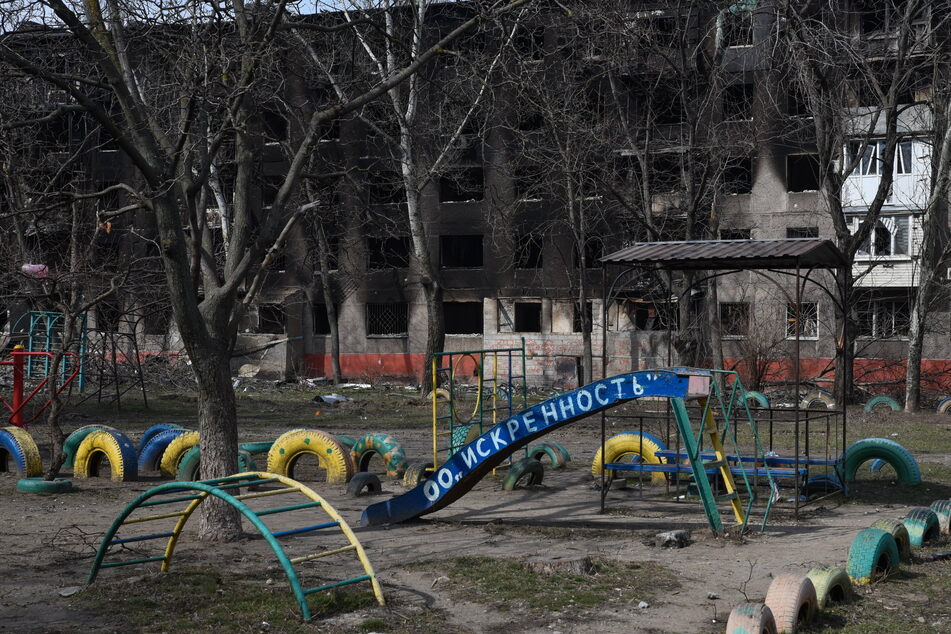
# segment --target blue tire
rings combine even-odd
[[[185,429],[172,429],[161,431],[153,436],[139,452],[138,461],[138,468],[140,472],[149,471],[155,471],[159,469],[162,456],[165,450],[172,441],[179,436],[189,431]]]
[[[0,430],[0,471],[5,472],[9,470],[8,461],[11,456],[16,466],[16,470],[21,476],[28,477],[42,476],[43,471],[40,453],[34,441],[26,430],[18,427],[8,427]]]
[[[743,397],[744,401],[748,402],[752,400],[756,402],[760,407],[768,409],[770,408],[770,402],[767,396],[757,391],[747,391]]]
[[[148,428],[143,434],[139,441],[138,452],[141,453],[144,448],[152,438],[161,432],[176,429],[181,429],[182,425],[172,424],[157,424]]]

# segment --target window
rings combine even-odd
[[[745,302],[731,302],[729,303],[720,303],[719,308],[719,313],[722,336],[725,338],[744,338],[749,334],[750,318],[750,305]]]
[[[748,240],[752,238],[752,229],[720,229],[720,240]]]
[[[603,239],[597,236],[590,237],[585,241],[583,251],[585,268],[600,268],[603,264],[599,261],[603,254]],[[575,244],[574,254],[575,262],[575,268],[582,268],[581,252]]]
[[[790,117],[803,118],[812,118],[812,114],[809,102],[807,97],[800,86],[794,85],[791,90],[787,95],[787,113]]]
[[[541,308],[542,306],[540,302],[514,302],[514,332],[541,332]]]
[[[450,173],[440,178],[439,190],[440,202],[462,202],[483,200],[484,194],[484,182],[483,169],[479,167],[457,168]]]
[[[281,334],[285,333],[286,319],[286,315],[282,306],[278,304],[261,304],[258,308],[259,323],[258,330],[259,333],[275,334]]]
[[[542,235],[539,234],[540,230],[530,232],[517,235],[515,239],[514,264],[516,269],[539,269],[543,267]]]
[[[167,334],[171,319],[171,306],[155,306],[153,305],[145,312],[143,322],[144,335],[158,335],[163,336]]]
[[[409,266],[410,250],[410,237],[403,236],[401,237],[389,237],[385,238],[367,237],[368,270],[380,270],[400,268],[405,268]]]
[[[267,109],[263,111],[262,118],[263,129],[266,142],[282,142],[288,140],[288,120],[279,112]]]
[[[483,264],[483,235],[465,235],[459,236],[445,235],[440,237],[440,263],[442,268],[481,268]]]
[[[819,189],[819,163],[817,154],[789,154],[786,161],[787,181],[787,191],[796,192],[815,191]]]
[[[853,175],[860,176],[881,176],[884,172],[885,141],[870,141],[866,146]],[[894,174],[899,175],[913,174],[912,151],[912,141],[902,141],[897,144],[894,159]],[[849,149],[850,155],[854,160],[862,149],[862,142],[854,141],[849,143]]]
[[[753,44],[753,12],[750,10],[741,10],[729,9],[723,12],[723,33],[724,45],[728,47],[745,46],[749,46]]]
[[[804,302],[800,304],[799,316],[797,313],[795,304],[788,303],[786,306],[786,338],[795,339],[798,331],[798,336],[803,339],[816,339],[818,336],[818,304],[815,302]]]
[[[729,160],[725,163],[722,174],[723,188],[726,193],[733,194],[747,194],[752,192],[752,158],[748,157],[742,157]]]
[[[404,303],[366,303],[366,332],[368,337],[377,336],[406,336],[408,332],[408,305]]]
[[[636,330],[645,331],[664,331],[668,329],[677,330],[679,321],[678,310],[676,303],[669,304],[661,300],[657,301],[646,299],[624,301],[622,307]]]
[[[445,328],[446,334],[483,334],[483,308],[481,302],[444,302],[443,307]]]
[[[911,216],[905,215],[903,216],[882,216],[878,220],[871,236],[860,245],[857,255],[874,257],[887,256],[908,256],[911,252]],[[862,219],[856,216],[852,221],[852,234],[857,232]]]
[[[728,85],[724,90],[723,97],[723,119],[726,121],[740,121],[753,119],[753,85],[744,83]]]
[[[261,204],[265,207],[270,207],[274,202],[280,188],[284,181],[284,177],[280,175],[263,175],[261,178],[260,188]]]
[[[524,60],[533,61],[539,61],[543,59],[544,55],[544,42],[545,32],[544,27],[521,27],[516,32],[514,38],[514,48]]]
[[[313,335],[330,335],[331,333],[330,322],[328,318],[326,304],[320,303],[316,303],[312,305]]]
[[[372,205],[379,205],[400,204],[405,202],[405,192],[402,179],[397,172],[388,170],[376,170],[367,172],[366,179],[366,186],[367,204]]]
[[[651,157],[652,183],[656,193],[668,193],[678,191],[682,185],[681,158],[680,154],[668,153],[663,154],[658,154]]]
[[[118,299],[113,296],[101,300],[96,309],[97,313],[97,329],[101,332],[118,332],[120,320],[122,315],[120,305]]]
[[[792,239],[813,238],[818,238],[819,234],[818,227],[788,227],[786,230],[786,238]]]
[[[544,170],[541,166],[534,164],[527,164],[516,167],[513,176],[513,183],[515,199],[521,201],[534,201],[541,200],[545,181],[544,174]]]
[[[592,331],[593,317],[593,303],[587,300],[584,304],[584,313],[582,314],[581,305],[577,302],[573,304],[573,332],[578,333],[585,332],[589,333]],[[586,324],[582,324],[582,315],[586,320]]]
[[[889,296],[874,292],[858,299],[856,304],[857,320],[857,335],[864,338],[895,339],[907,337],[910,323],[910,299],[907,295],[899,296]]]

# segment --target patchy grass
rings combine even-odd
[[[522,561],[476,556],[465,556],[442,562],[420,562],[409,567],[416,570],[431,572],[434,577],[445,576],[449,579],[446,587],[451,595],[465,600],[492,606],[503,611],[547,613],[554,611],[586,610],[607,603],[637,604],[640,600],[650,600],[660,591],[677,588],[679,584],[673,572],[658,564],[594,560],[595,574],[582,576],[568,574],[542,575],[535,573]]]
[[[219,632],[261,631],[262,622],[267,622],[271,631],[283,632],[300,630],[306,626],[302,623],[299,608],[290,590],[283,584],[266,585],[261,575],[244,575],[197,568],[191,568],[160,574],[147,575],[133,582],[96,583],[77,597],[83,608],[103,614],[120,629],[140,629],[173,633],[208,631]],[[368,590],[337,591],[319,593],[309,598],[314,620],[376,606],[372,592]]]

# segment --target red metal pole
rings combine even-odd
[[[13,360],[13,386],[12,405],[14,413],[10,421],[12,425],[19,427],[23,427],[24,414],[22,410],[24,383],[24,364],[26,355],[22,354],[25,349],[20,345],[16,345],[13,350],[12,354]]]

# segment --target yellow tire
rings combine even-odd
[[[42,475],[43,471],[40,453],[36,444],[32,437],[25,429],[13,425],[0,429],[0,471],[6,471],[8,458],[12,458],[18,472],[24,477],[37,477]]]
[[[638,432],[625,432],[614,436],[606,440],[604,448],[605,452],[604,464],[620,462],[625,458],[639,456],[642,462],[653,464],[664,464],[666,460],[655,456],[655,452],[660,451],[664,448],[645,434],[643,438]],[[592,466],[592,476],[601,477],[601,448],[596,453]],[[652,483],[661,485],[666,483],[666,475],[662,473],[651,473]]]
[[[166,477],[174,479],[176,476],[180,462],[189,449],[199,444],[200,440],[200,434],[196,431],[190,431],[176,436],[168,445],[162,455],[160,462],[160,472]]]
[[[98,477],[100,467],[104,458],[108,460],[111,470],[111,479],[118,482],[133,481],[137,479],[138,464],[135,445],[122,432],[112,429],[107,430],[96,430],[86,436],[77,449],[73,465],[74,477],[79,478]]]
[[[306,429],[288,431],[279,437],[268,452],[267,471],[283,476],[292,477],[296,461],[305,454],[316,455],[319,465],[327,471],[327,482],[333,484],[345,484],[351,479],[356,471],[356,467],[349,450],[332,435],[318,430]]]

